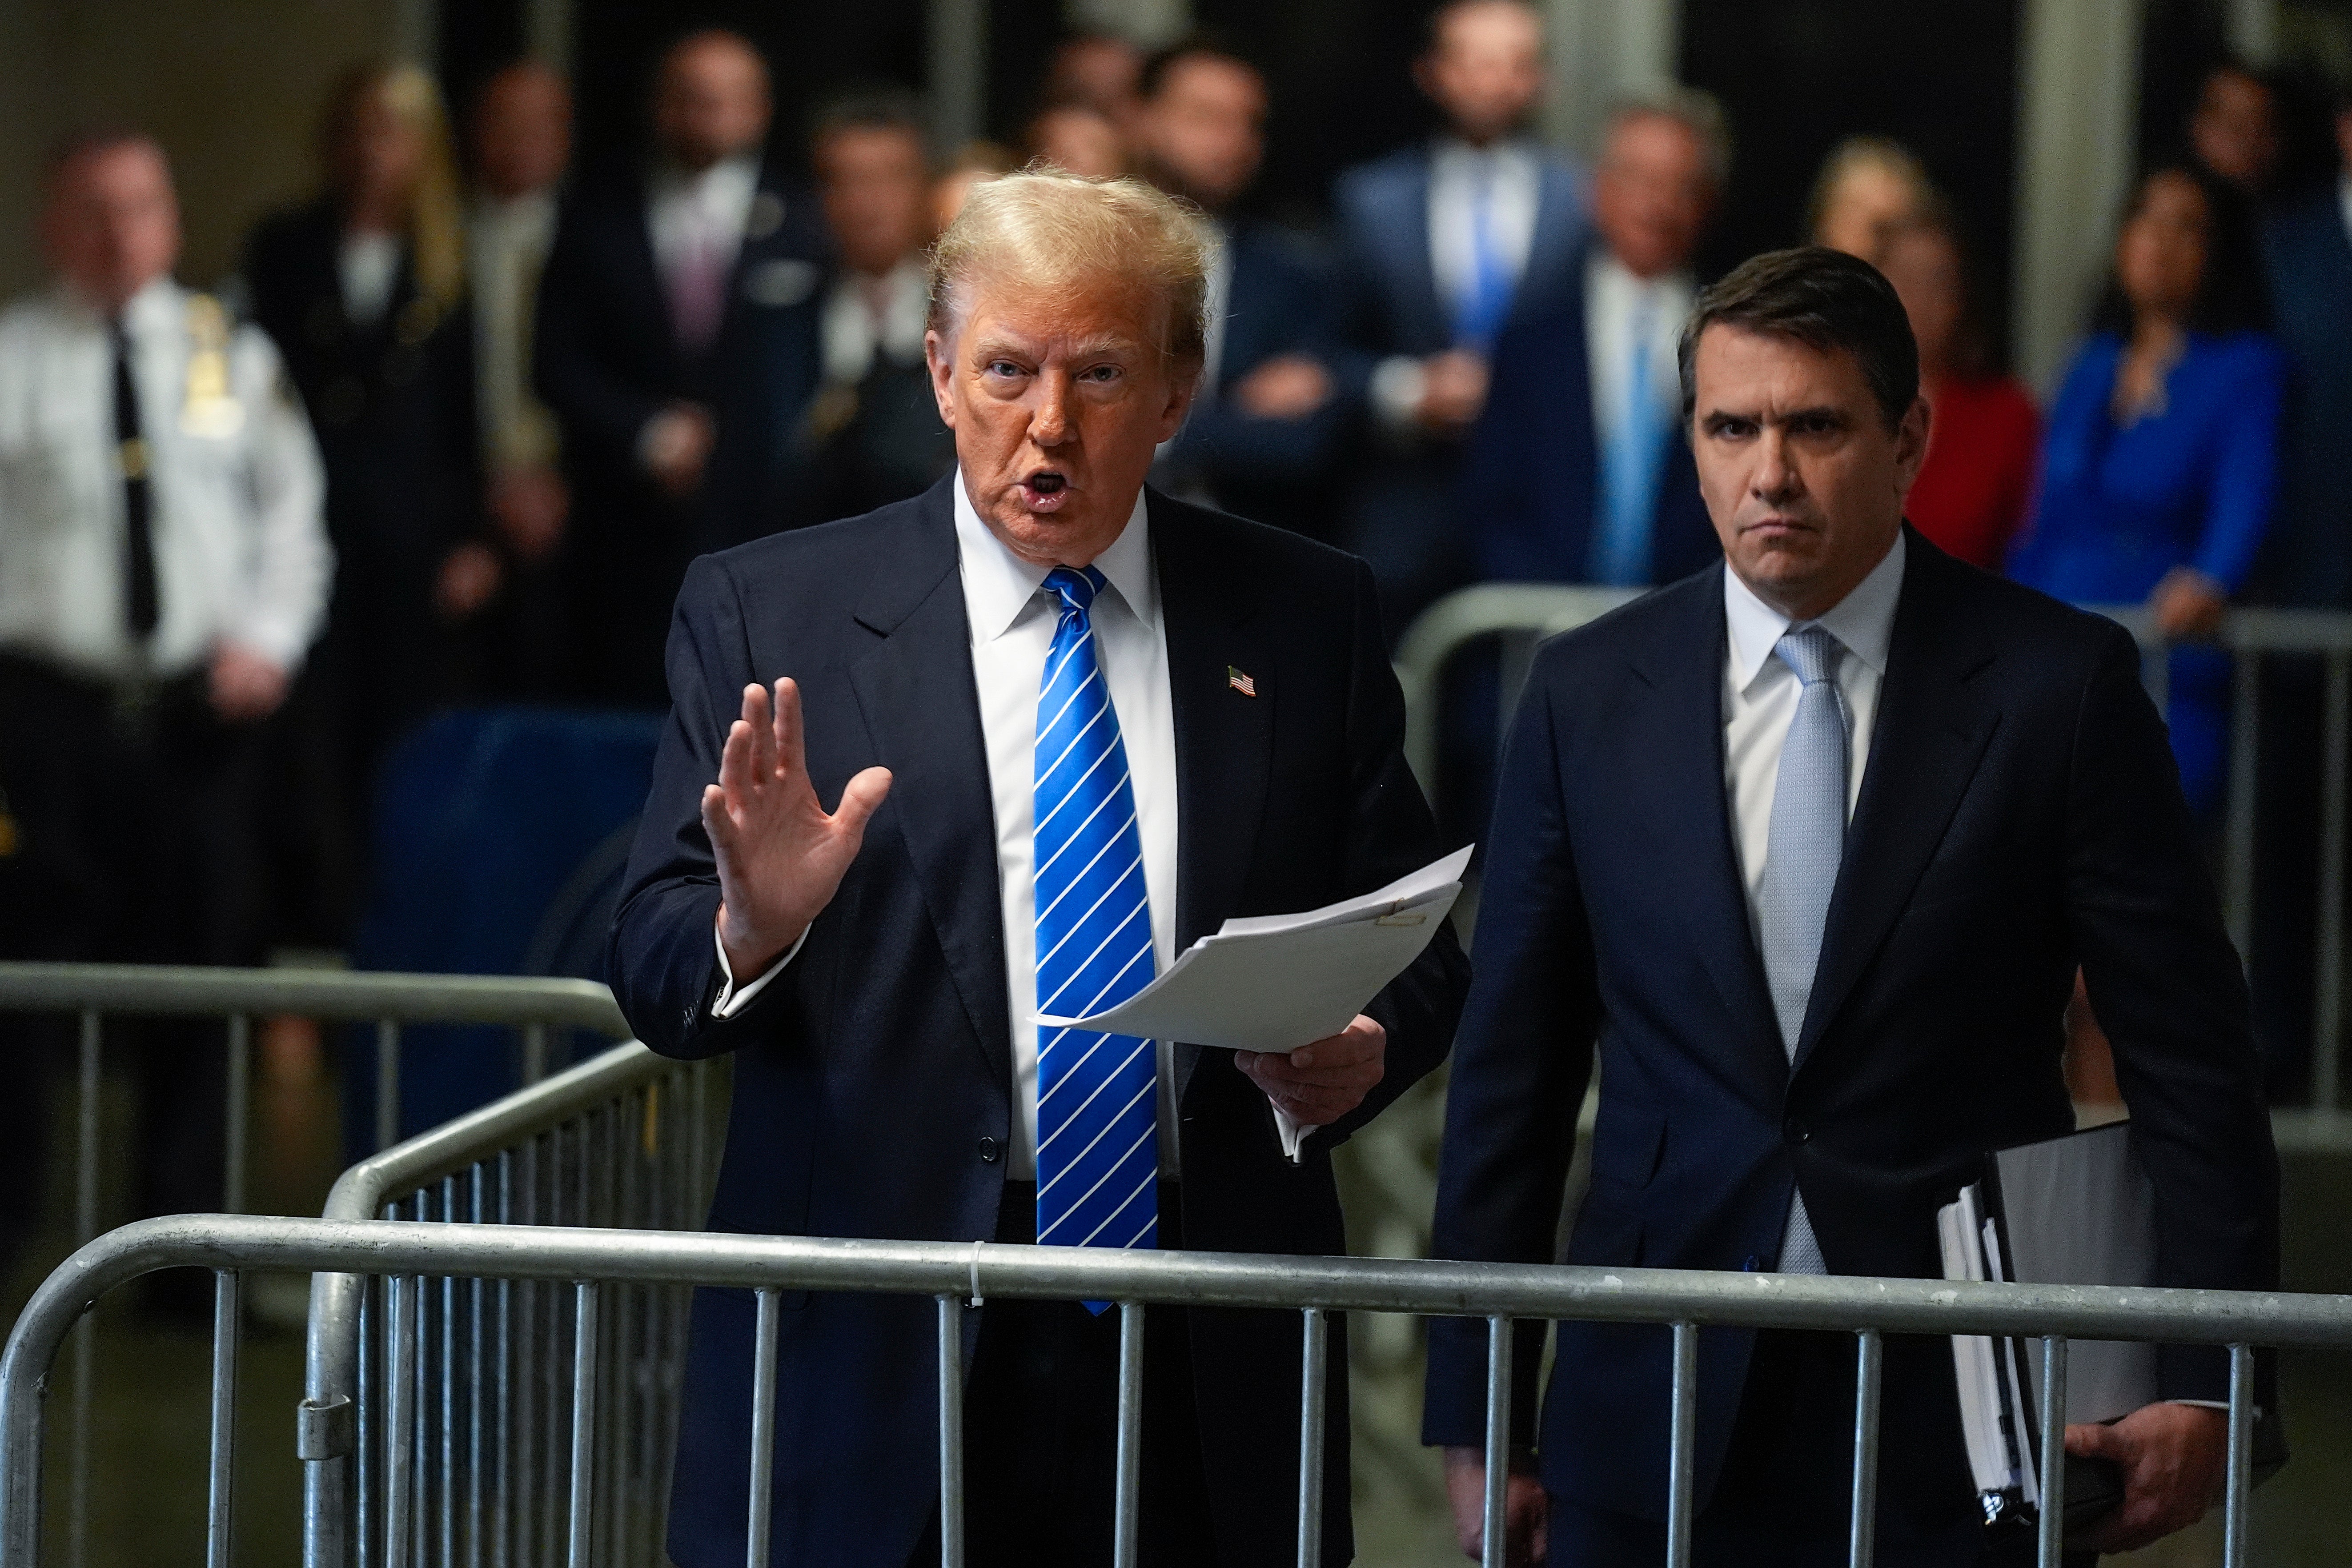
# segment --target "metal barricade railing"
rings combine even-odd
[[[2039,1340],[2042,1373],[2039,1563],[2058,1568],[2063,1523],[2063,1401],[2069,1340],[2135,1340],[2228,1346],[2231,1369],[2223,1541],[2226,1568],[2246,1568],[2256,1346],[2352,1345],[2352,1297],[1739,1274],[1669,1270],[706,1235],[538,1226],[192,1216],[138,1222],[89,1243],[50,1277],[20,1318],[0,1361],[0,1568],[37,1568],[46,1376],[73,1323],[109,1289],[157,1268],[199,1266],[217,1272],[207,1562],[228,1562],[236,1469],[231,1430],[237,1368],[232,1315],[241,1270],[302,1269],[383,1280],[394,1304],[418,1302],[442,1282],[546,1283],[570,1334],[548,1363],[570,1385],[566,1406],[548,1422],[550,1461],[535,1498],[502,1470],[489,1480],[493,1525],[504,1532],[518,1499],[543,1505],[551,1527],[537,1557],[478,1559],[446,1534],[432,1552],[416,1510],[430,1499],[394,1496],[386,1528],[417,1563],[557,1561],[577,1567],[611,1560],[612,1522],[594,1507],[611,1457],[597,1437],[612,1371],[602,1352],[615,1288],[726,1285],[757,1293],[756,1389],[745,1454],[751,1471],[747,1564],[766,1562],[768,1477],[778,1422],[772,1379],[783,1291],[815,1290],[930,1295],[937,1302],[938,1459],[942,1568],[961,1568],[963,1312],[985,1297],[1107,1300],[1121,1306],[1113,1563],[1138,1562],[1143,1303],[1299,1311],[1303,1323],[1297,1562],[1318,1565],[1328,1314],[1367,1311],[1486,1320],[1485,1563],[1502,1564],[1515,1321],[1578,1320],[1670,1325],[1672,1334],[1666,1562],[1685,1568],[1692,1548],[1698,1329],[1716,1326],[1841,1331],[1858,1339],[1849,1563],[1862,1568],[1873,1562],[1884,1335],[2009,1334]],[[394,1388],[394,1448],[425,1441],[424,1407]]]
[[[532,1279],[457,1280],[322,1273],[312,1277],[299,1454],[304,1462],[305,1558],[311,1568],[404,1568],[411,1560],[525,1564],[546,1562],[640,1563],[658,1561],[685,1338],[685,1300],[675,1288],[616,1282],[588,1329],[565,1319],[558,1295]],[[403,1220],[500,1226],[582,1226],[676,1232],[699,1229],[723,1138],[724,1063],[672,1061],[630,1042],[359,1163],[340,1176],[324,1210],[328,1221]],[[570,1500],[600,1521],[595,1556],[558,1557],[557,1489],[541,1482],[562,1468],[541,1437],[569,1421],[580,1393],[556,1369],[585,1343],[608,1391],[576,1425],[594,1450],[597,1488]]]
[[[2222,826],[2221,879],[2225,921],[2242,958],[2252,962],[2263,658],[2296,655],[2316,659],[2321,667],[2320,765],[2315,944],[2311,1103],[2273,1112],[2282,1148],[2352,1154],[2352,1112],[2343,1104],[2341,1062],[2346,1005],[2345,903],[2347,827],[2352,827],[2352,613],[2247,607],[2230,611],[2210,645],[2230,652],[2233,663],[2226,804]],[[1395,661],[1407,706],[1407,758],[1433,799],[1439,780],[1444,673],[1449,660],[1472,644],[1493,638],[1500,647],[1498,737],[1507,728],[1538,642],[1578,626],[1641,596],[1642,590],[1497,583],[1462,590],[1431,606],[1406,630]],[[2145,683],[2160,710],[2165,704],[2174,645],[2162,639],[2142,605],[2084,606],[2120,624],[2140,643]]]
[[[283,968],[254,969],[0,962],[0,1014],[61,1014],[78,1017],[74,1240],[85,1244],[98,1234],[102,1154],[100,1113],[107,1020],[113,1017],[218,1017],[226,1027],[223,1207],[236,1213],[248,1207],[254,1021],[280,1016],[374,1025],[377,1144],[390,1143],[398,1126],[402,1036],[406,1025],[483,1023],[518,1030],[520,1070],[527,1082],[545,1077],[556,1032],[577,1030],[624,1039],[631,1033],[605,985],[580,979],[392,973]],[[72,1563],[84,1561],[89,1503],[89,1450],[95,1357],[94,1323],[85,1323],[75,1342],[68,1534]]]

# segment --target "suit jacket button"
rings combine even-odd
[[[1811,1129],[1799,1118],[1790,1117],[1784,1121],[1784,1140],[1791,1145],[1801,1144],[1809,1141],[1811,1134]]]
[[[1000,1141],[989,1136],[982,1136],[978,1142],[978,1154],[982,1163],[993,1164],[999,1160],[1001,1152]]]

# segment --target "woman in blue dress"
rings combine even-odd
[[[2286,361],[2263,331],[2268,314],[2252,216],[2241,195],[2194,168],[2169,164],[2140,182],[2116,241],[2114,277],[2090,337],[2075,357],[2049,413],[2037,500],[2027,533],[2011,560],[2011,575],[2051,595],[2082,604],[2145,604],[2166,637],[2189,640],[2211,633],[2249,572],[2271,519],[2277,488],[2276,448]],[[2230,661],[2219,649],[2189,647],[2171,657],[2168,718],[2186,793],[2201,819],[2210,819],[2221,799],[2226,770]]]

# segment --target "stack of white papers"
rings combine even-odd
[[[1216,933],[1202,938],[1149,986],[1115,1006],[1081,1019],[1039,1016],[1037,1024],[1255,1052],[1287,1053],[1342,1032],[1379,992],[1421,955],[1453,907],[1472,850],[1466,847],[1374,892],[1296,915],[1229,919]]]

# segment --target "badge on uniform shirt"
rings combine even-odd
[[[230,327],[228,317],[217,300],[206,294],[189,294],[183,309],[190,342],[188,366],[180,425],[184,433],[202,438],[225,439],[235,436],[242,427],[245,411],[231,389],[228,363]]]

